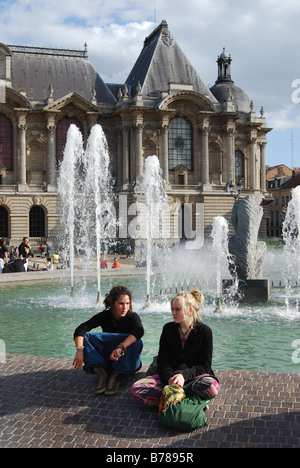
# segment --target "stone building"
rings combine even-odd
[[[282,239],[283,234],[282,230],[287,211],[288,205],[292,197],[292,190],[300,185],[300,172],[299,168],[295,168],[291,169],[284,165],[281,165],[273,167],[267,169],[267,189],[271,196],[272,201],[271,202],[268,209],[269,215],[266,221],[267,232],[267,236],[273,238]]]
[[[231,73],[231,57],[224,49],[217,60],[217,80],[210,89],[206,86],[169,31],[167,23],[163,21],[144,41],[143,49],[125,83],[119,84],[105,83],[88,59],[86,47],[83,51],[50,49],[35,47],[0,45],[0,235],[8,238],[12,244],[17,244],[26,234],[33,244],[42,241],[55,242],[57,238],[58,213],[57,208],[57,174],[70,124],[75,123],[82,132],[85,143],[93,125],[100,123],[107,137],[111,158],[111,170],[115,181],[114,190],[119,195],[126,195],[132,200],[135,183],[142,174],[144,159],[150,155],[158,155],[170,201],[178,207],[173,219],[182,219],[177,215],[185,203],[191,208],[193,227],[196,222],[198,203],[204,208],[204,228],[207,235],[210,231],[213,217],[223,215],[229,220],[234,200],[230,191],[230,184],[242,181],[244,195],[255,193],[264,196],[266,191],[265,168],[266,135],[270,130],[266,124],[263,109],[256,115],[252,101],[233,81]],[[178,239],[178,225],[172,231],[172,240]]]

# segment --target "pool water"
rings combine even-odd
[[[6,352],[52,357],[69,358],[71,367],[74,354],[73,332],[78,325],[102,310],[96,305],[97,289],[96,282],[84,287],[75,283],[75,296],[70,298],[70,289],[67,281],[62,282],[42,282],[30,284],[4,285],[0,287],[1,302],[0,311],[0,340],[5,343]],[[213,331],[214,343],[213,368],[220,369],[253,370],[273,372],[300,372],[300,364],[292,357],[295,352],[295,341],[300,339],[300,313],[297,305],[286,306],[284,298],[279,294],[268,303],[249,305],[223,305],[223,311],[216,313],[214,303],[208,300],[202,313],[203,320]],[[160,334],[163,325],[172,319],[168,300],[162,300],[151,305],[150,309],[144,311],[145,299],[145,281],[141,278],[123,278],[121,282],[134,292],[134,310],[140,314],[145,330],[142,358],[143,364],[149,364],[157,353]],[[102,295],[108,292],[112,286],[119,283],[119,279],[104,279],[102,281]]]

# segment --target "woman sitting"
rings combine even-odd
[[[76,354],[73,363],[74,367],[79,371],[84,366],[84,371],[89,372],[96,373],[98,377],[98,382],[95,393],[100,394],[112,395],[116,394],[119,388],[120,380],[123,375],[129,375],[135,373],[141,366],[141,360],[140,356],[143,347],[142,338],[144,331],[141,321],[138,315],[132,311],[132,296],[130,291],[124,286],[114,286],[104,300],[105,310],[99,313],[86,322],[83,323],[77,327],[74,333],[74,339],[76,347]],[[89,331],[99,326],[102,327],[103,333]]]
[[[164,325],[160,340],[157,361],[157,373],[135,382],[131,389],[132,395],[146,404],[158,404],[165,385],[175,385],[182,387],[186,384],[203,376],[197,383],[197,392],[202,392],[204,398],[210,398],[218,394],[219,386],[218,382],[211,367],[212,362],[213,342],[212,331],[201,319],[199,312],[204,302],[204,298],[200,290],[194,289],[190,291],[183,291],[171,300],[171,306],[173,321]]]

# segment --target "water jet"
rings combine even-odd
[[[71,294],[74,295],[74,254],[82,252],[84,256],[85,268],[89,269],[96,247],[97,277],[97,297],[96,304],[103,306],[101,295],[101,268],[100,264],[101,248],[101,242],[110,237],[115,237],[116,221],[113,206],[114,198],[112,190],[112,181],[109,169],[110,161],[107,143],[102,127],[98,125],[93,126],[87,141],[86,149],[84,152],[82,136],[78,128],[72,124],[68,131],[64,157],[60,167],[58,183],[59,206],[61,230],[61,241],[63,248],[68,248],[70,256]]]
[[[143,168],[143,176],[141,181],[137,184],[136,191],[136,198],[140,213],[140,226],[146,226],[146,287],[147,285],[145,309],[151,307],[151,280],[153,264],[153,240],[158,239],[163,243],[165,242],[164,233],[162,227],[163,214],[168,207],[168,198],[165,189],[165,182],[162,177],[162,171],[157,156],[153,155],[146,158]],[[145,211],[141,205],[145,201]]]

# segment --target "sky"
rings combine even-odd
[[[236,85],[243,89],[254,103],[255,110],[258,115],[263,106],[268,127],[274,129],[267,135],[266,162],[270,166],[285,164],[290,167],[300,167],[300,38],[299,30],[300,18],[300,0],[294,0],[208,0],[151,0],[140,2],[128,0],[32,0],[0,0],[0,42],[5,44],[74,49],[83,49],[86,42],[89,59],[105,82],[124,83],[142,48],[145,39],[162,20],[166,20],[171,33],[206,85],[212,86],[217,78],[217,58],[225,46],[232,59],[232,77]]]

